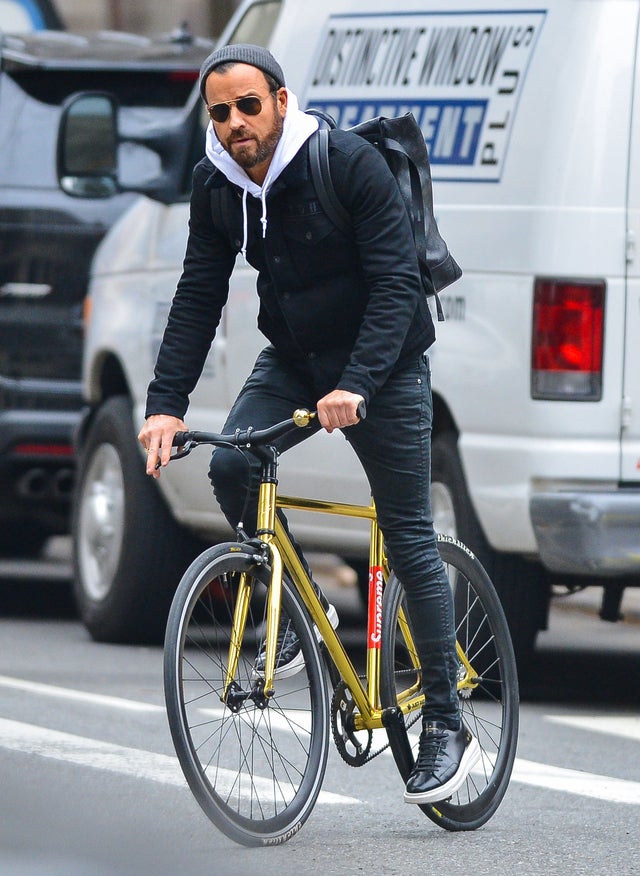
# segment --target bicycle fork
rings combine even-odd
[[[263,474],[259,490],[256,537],[265,546],[264,559],[257,557],[260,561],[270,560],[271,575],[267,598],[265,639],[266,643],[264,678],[257,679],[250,694],[240,690],[235,681],[249,608],[252,586],[246,573],[241,574],[236,598],[225,681],[222,700],[233,709],[238,695],[242,700],[250,698],[261,708],[266,708],[268,698],[275,694],[274,679],[277,644],[282,598],[283,563],[279,552],[274,542],[276,519],[276,460],[269,448],[262,449]]]

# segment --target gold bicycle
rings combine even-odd
[[[197,445],[233,446],[258,455],[262,466],[256,536],[207,548],[187,569],[176,591],[167,624],[164,658],[165,699],[173,742],[186,780],[204,812],[227,836],[244,845],[270,845],[285,842],[299,830],[309,816],[321,790],[331,737],[345,762],[360,767],[389,746],[403,781],[412,769],[420,726],[421,675],[401,586],[388,565],[374,507],[279,496],[277,492],[277,452],[271,444],[292,429],[307,427],[314,415],[302,409],[289,420],[262,431],[246,430],[230,435],[196,432],[180,433],[175,442],[182,447],[172,459],[184,457]],[[488,821],[506,793],[515,757],[518,729],[518,691],[516,666],[504,612],[486,572],[470,550],[454,538],[438,535],[438,547],[453,589],[457,629],[458,688],[463,719],[480,743],[482,758],[453,797],[440,803],[419,806],[428,818],[447,830],[473,830]],[[370,521],[370,584],[365,677],[361,678],[321,604],[312,583],[276,511],[279,507],[363,518]],[[292,677],[278,678],[278,633],[281,609],[300,640],[304,666]],[[266,648],[266,655],[258,672],[255,656]],[[382,734],[386,744],[372,751],[373,743]]]

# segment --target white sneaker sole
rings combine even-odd
[[[476,738],[472,737],[471,741],[465,750],[459,767],[455,774],[444,784],[431,790],[422,793],[410,794],[405,791],[404,802],[415,804],[423,804],[441,802],[452,796],[464,783],[469,773],[481,758],[481,752],[479,744]]]
[[[274,672],[274,679],[282,679],[290,677],[296,674],[302,670],[304,666],[304,658],[301,649],[292,660],[288,663],[279,668],[276,668]],[[337,628],[339,623],[339,619],[337,611],[333,605],[329,603],[326,613],[333,630]],[[319,629],[314,625],[314,631],[318,642],[323,641]]]

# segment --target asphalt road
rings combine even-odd
[[[518,757],[510,790],[497,814],[483,829],[471,834],[446,834],[402,801],[402,787],[391,758],[384,754],[362,769],[348,768],[332,750],[322,798],[302,831],[285,846],[252,851],[236,846],[212,827],[188,792],[174,757],[163,708],[161,648],[112,646],[93,643],[74,616],[65,581],[64,560],[54,556],[47,565],[0,567],[0,712],[0,876],[217,876],[253,874],[435,874],[483,876],[489,874],[587,874],[601,876],[640,874],[640,716],[637,680],[640,676],[640,594],[632,593],[623,605],[627,620],[614,626],[596,620],[594,594],[555,605],[549,632],[542,634],[529,684],[523,697]],[[335,578],[328,583],[353,647],[359,638],[362,616],[354,589],[338,587]]]

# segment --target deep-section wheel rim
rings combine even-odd
[[[441,826],[451,830],[475,829],[488,820],[497,808],[507,788],[516,752],[518,720],[518,698],[515,662],[502,609],[483,569],[473,555],[454,541],[443,536],[438,545],[453,588],[458,642],[477,675],[467,681],[460,690],[460,706],[464,722],[478,740],[481,751],[481,760],[450,800],[421,807],[426,815]],[[403,596],[399,583],[392,577],[385,605],[386,619],[383,642],[389,637],[383,660],[383,694],[386,705],[394,705],[400,691],[420,685],[419,673],[414,667],[395,621]],[[406,780],[415,758],[420,728],[420,711],[405,716],[403,724],[389,731],[391,747],[402,776]],[[460,664],[460,681],[465,678],[465,666]]]
[[[205,812],[226,834],[246,845],[281,843],[293,835],[307,818],[319,793],[326,764],[328,741],[328,703],[322,663],[311,629],[288,585],[283,588],[283,603],[301,640],[306,666],[291,678],[276,679],[276,693],[266,708],[250,699],[244,700],[235,713],[221,701],[228,655],[231,624],[240,574],[247,573],[252,592],[243,645],[234,682],[247,693],[255,686],[254,661],[262,642],[268,569],[252,566],[246,560],[227,556],[199,565],[198,559],[187,573],[176,595],[168,626],[165,671],[167,703],[174,744],[189,785]]]

